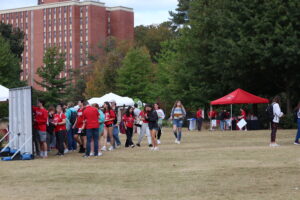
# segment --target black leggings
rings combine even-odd
[[[160,140],[162,132],[160,126],[157,133],[157,139]]]
[[[126,140],[125,147],[128,147],[134,144],[132,140],[133,132],[133,128],[128,128],[127,126],[126,132],[126,136],[127,136]]]
[[[276,136],[278,125],[278,123],[276,123],[272,122],[271,125],[271,142],[275,142],[276,140]]]
[[[64,153],[64,144],[66,137],[66,131],[60,131],[56,133],[57,144],[58,152],[59,153],[63,155]]]

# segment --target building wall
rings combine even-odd
[[[38,68],[43,66],[43,56],[47,48],[55,46],[59,49],[59,51],[66,54],[66,67],[63,73],[59,77],[69,77],[69,71],[75,69],[83,70],[90,64],[89,59],[89,55],[100,55],[102,50],[98,48],[100,42],[105,41],[108,36],[113,36],[122,40],[133,40],[134,36],[134,18],[132,9],[121,7],[109,8],[105,7],[103,3],[88,1],[81,2],[62,0],[45,0],[38,6],[0,11],[0,20],[4,23],[11,24],[15,27],[18,27],[25,32],[23,58],[21,66],[23,70],[21,76],[21,80],[27,80],[29,85],[33,86],[38,89],[43,90],[35,82],[35,80],[40,81],[40,77],[36,74]]]

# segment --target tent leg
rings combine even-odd
[[[212,120],[210,116],[210,131],[212,131]],[[212,105],[210,105],[210,114],[212,111]]]
[[[233,130],[232,125],[232,116],[233,118],[232,113],[233,105],[231,103],[231,116],[230,120],[231,128],[231,132]]]

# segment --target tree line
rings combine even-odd
[[[72,76],[67,79],[59,78],[59,74],[65,69],[64,62],[64,55],[60,55],[55,47],[48,49],[44,59],[44,66],[37,72],[43,81],[37,83],[48,90],[45,92],[39,92],[40,96],[46,98],[52,102],[72,100],[101,96],[109,92],[140,99],[145,102],[159,102],[168,110],[175,100],[180,99],[190,109],[206,105],[211,101],[239,88],[264,97],[270,98],[278,94],[282,96],[285,111],[290,113],[299,100],[300,56],[300,2],[296,0],[275,0],[271,1],[265,0],[215,0],[211,1],[205,0],[179,0],[176,10],[170,12],[170,21],[158,25],[140,26],[135,27],[135,42],[122,41],[112,38],[100,42],[99,47],[103,53],[102,55],[90,55],[91,65],[87,66],[88,70],[76,71],[71,72]],[[3,49],[12,53],[12,48],[4,47],[12,45],[7,38],[0,39],[1,46],[0,53],[0,67],[15,60],[15,66],[20,58],[14,53],[14,59],[5,59],[1,57]],[[10,86],[4,80],[0,84]]]

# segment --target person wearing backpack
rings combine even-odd
[[[73,127],[76,121],[77,117],[77,111],[73,108],[74,104],[70,102],[67,105],[66,114],[65,112],[66,116],[67,132],[67,136],[68,150],[71,151],[75,151],[77,148],[77,143],[75,139],[74,140],[74,136],[76,132],[76,131]]]
[[[176,101],[172,109],[171,113],[171,117],[173,124],[173,129],[174,135],[176,139],[175,142],[176,144],[180,144],[181,140],[182,132],[183,121],[186,115],[186,112],[184,107],[181,102],[182,101]]]
[[[280,108],[280,98],[281,97],[277,96],[273,99],[272,103],[273,113],[273,118],[271,122],[271,140],[270,147],[276,147],[281,146],[276,143],[276,138],[277,130],[280,119],[284,115]]]
[[[297,127],[298,127],[296,136],[294,144],[296,145],[300,145],[299,141],[300,137],[300,101],[295,109],[295,120],[297,123]]]

